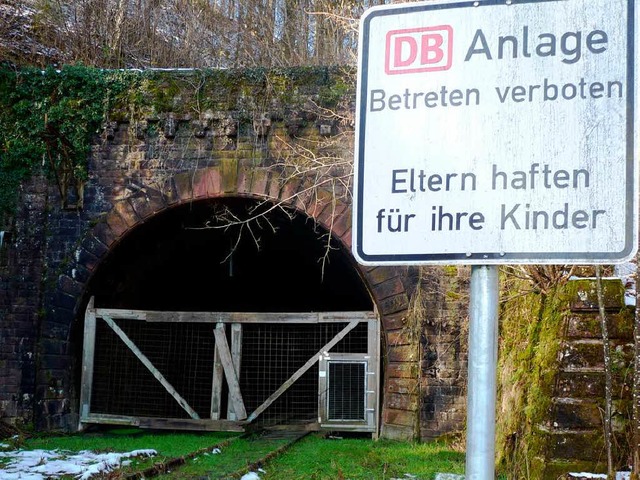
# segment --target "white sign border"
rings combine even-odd
[[[355,128],[353,218],[352,252],[358,262],[364,265],[440,265],[455,264],[478,265],[523,264],[604,264],[623,263],[633,258],[638,250],[638,171],[635,153],[639,128],[636,95],[637,64],[634,59],[638,48],[636,33],[638,26],[638,12],[635,7],[635,0],[627,0],[627,101],[626,177],[633,182],[626,184],[625,220],[625,248],[619,252],[479,252],[400,254],[368,254],[363,251],[363,222],[362,213],[365,200],[363,185],[366,154],[364,136],[366,120],[366,94],[368,83],[367,74],[368,58],[364,54],[369,48],[369,24],[376,16],[397,15],[421,11],[467,8],[481,8],[485,6],[510,5],[516,8],[518,4],[565,2],[571,0],[504,0],[446,1],[385,5],[371,8],[365,12],[360,21],[358,52],[358,72],[356,96],[356,124]]]

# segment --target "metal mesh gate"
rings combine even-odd
[[[366,385],[366,362],[329,362],[328,383],[328,419],[331,421],[347,421],[352,420],[365,421]]]
[[[375,429],[377,391],[367,390],[366,377],[374,374],[377,383],[377,371],[368,372],[368,362],[331,363],[328,370],[323,362],[330,357],[369,358],[377,355],[378,331],[375,316],[369,312],[338,312],[318,314],[267,314],[188,312],[156,312],[108,309],[95,309],[90,303],[85,320],[85,337],[81,399],[81,423],[122,423],[153,427],[241,430],[249,423],[265,426],[315,423],[320,428],[328,405],[331,420],[354,421],[355,429]],[[372,428],[365,420],[374,419]]]

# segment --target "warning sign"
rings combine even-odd
[[[353,252],[360,261],[367,264],[450,263],[479,264],[516,263],[615,263],[633,257],[636,247],[637,181],[635,163],[635,85],[636,17],[633,0],[508,1],[510,0],[396,5],[370,9],[362,19],[360,34]]]

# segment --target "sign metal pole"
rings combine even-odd
[[[498,326],[498,266],[472,266],[471,276],[470,319],[468,365],[467,428],[466,455],[466,480],[487,480],[495,478],[495,421]]]

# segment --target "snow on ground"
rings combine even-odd
[[[83,451],[76,453],[54,450],[24,450],[4,451],[0,452],[0,477],[4,480],[36,480],[55,479],[65,475],[72,475],[81,480],[86,480],[97,474],[109,472],[114,469],[127,464],[127,459],[135,457],[142,457],[158,455],[154,449],[144,449],[123,453],[96,453],[89,451]]]
[[[597,474],[585,472],[573,472],[568,474],[568,478],[587,479],[604,479],[606,480],[607,476],[606,474]],[[629,480],[631,472],[616,472],[616,480]]]
[[[638,266],[631,262],[629,262],[622,264],[614,265],[614,274],[621,279],[622,282],[625,287],[625,305],[631,306],[635,306],[636,302],[636,288],[635,277]]]
[[[259,475],[255,472],[248,472],[248,473],[243,475],[241,478],[241,480],[260,480],[260,479]]]

